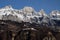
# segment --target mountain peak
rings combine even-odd
[[[24,13],[25,12],[31,13],[35,10],[31,7],[26,6],[26,7],[23,8]]]
[[[43,16],[47,16],[47,13],[46,15],[44,9],[41,9],[38,13]]]
[[[13,9],[11,5],[7,5],[9,6],[5,6],[4,9]]]

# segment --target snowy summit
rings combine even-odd
[[[60,19],[60,13],[57,9],[57,11],[55,10],[50,13],[50,16],[45,13],[43,9],[42,9],[38,12],[37,12],[31,7],[27,7],[29,6],[22,8],[24,9],[16,10],[18,9],[14,9],[10,6],[6,6],[2,8],[0,8],[0,20],[9,20],[19,22],[23,22],[21,21],[26,22],[35,23],[39,24],[45,22],[43,23],[48,23],[48,20],[51,19]]]

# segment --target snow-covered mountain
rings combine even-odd
[[[38,18],[42,18],[41,19],[45,16],[47,16],[42,9],[41,11],[40,9],[40,12],[36,12],[32,7],[24,7],[24,8],[20,10],[14,9],[10,6],[6,6],[2,8],[0,8],[0,20],[8,20],[20,22],[22,21],[27,22],[32,22],[30,23],[34,22],[38,22],[36,23],[40,22],[40,19]]]
[[[55,26],[60,26],[60,11],[56,10],[55,10],[51,12],[50,15],[51,24],[53,24]]]
[[[25,22],[34,23],[38,24],[45,23],[49,24],[49,22],[52,23],[51,21],[54,19],[60,19],[60,12],[57,10],[52,11],[50,14],[50,16],[45,13],[43,9],[42,9],[38,12],[37,12],[33,9],[35,8],[29,7],[28,6],[23,8],[24,9],[17,10],[19,9],[15,9],[10,6],[6,6],[2,8],[0,8],[0,20],[9,20],[19,22],[23,22],[21,21]]]
[[[55,10],[51,12],[50,15],[51,19],[58,20],[60,20],[60,11],[56,10]]]

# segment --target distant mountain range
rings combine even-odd
[[[42,9],[38,12],[37,12],[31,7],[24,7],[23,9],[17,10],[19,9],[14,9],[10,6],[6,6],[2,8],[0,8],[0,20],[9,20],[19,22],[23,22],[21,21],[25,22],[34,23],[43,25],[46,24],[51,25],[49,24],[54,25],[60,25],[60,11],[56,10],[54,10],[48,15],[45,13],[43,9]]]

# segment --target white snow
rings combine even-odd
[[[9,20],[19,22],[23,21],[26,22],[31,22],[32,23],[33,22],[38,23],[42,22],[43,21],[44,22],[48,22],[47,17],[49,17],[44,11],[42,8],[39,12],[37,12],[31,7],[24,7],[24,8],[19,10],[15,9],[14,9],[10,6],[5,6],[5,7],[0,9],[0,20]],[[59,11],[55,11],[55,10],[51,12],[50,17],[55,16],[60,16],[60,12]],[[38,18],[42,18],[42,21],[41,22],[40,19]],[[60,19],[60,18],[56,18],[59,19]]]

